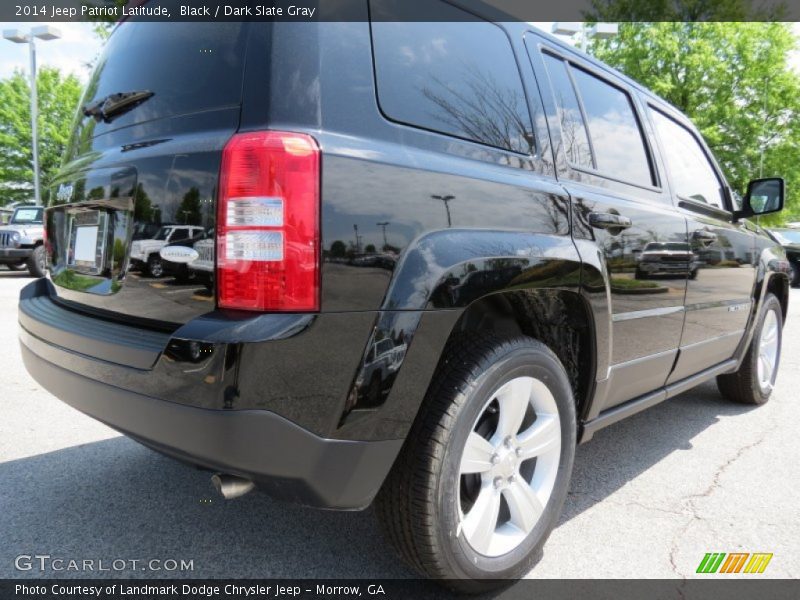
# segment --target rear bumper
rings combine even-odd
[[[36,381],[67,404],[150,447],[175,458],[212,470],[247,478],[275,497],[311,506],[336,509],[360,509],[370,504],[399,452],[403,440],[362,441],[326,438],[304,428],[273,411],[260,409],[228,410],[193,406],[156,397],[152,385],[158,370],[144,368],[154,350],[143,347],[135,359],[141,363],[138,369],[111,364],[115,350],[112,343],[133,344],[121,331],[114,332],[116,340],[99,330],[91,331],[83,315],[55,314],[59,307],[46,305],[46,280],[40,280],[23,289],[20,305],[20,342],[24,364]],[[196,383],[196,389],[180,390],[185,394],[203,395],[202,384]],[[105,359],[95,356],[100,348]],[[157,340],[153,338],[146,342],[152,346]]]

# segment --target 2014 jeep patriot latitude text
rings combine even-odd
[[[258,487],[278,497],[322,508],[361,509],[375,501],[388,538],[409,565],[456,588],[488,587],[530,571],[560,513],[569,484],[576,445],[601,428],[716,376],[721,394],[734,401],[761,404],[770,397],[777,371],[789,289],[784,251],[748,218],[782,209],[784,191],[781,179],[756,180],[739,205],[701,137],[687,118],[635,82],[523,23],[490,23],[439,0],[427,3],[437,22],[414,22],[414,2],[353,0],[346,20],[317,23],[122,23],[112,35],[89,85],[61,175],[54,184],[46,213],[48,277],[33,282],[20,294],[21,355],[34,378],[63,401],[162,453],[209,469],[226,498]],[[196,281],[129,272],[132,230],[175,223],[200,228],[216,238],[208,291]],[[190,265],[201,249],[171,245],[162,257]],[[656,241],[684,249],[655,256],[640,268],[641,257]]]

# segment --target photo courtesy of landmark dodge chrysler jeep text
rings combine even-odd
[[[715,377],[725,398],[755,405],[768,401],[777,375],[790,280],[785,251],[750,219],[783,208],[783,180],[755,179],[739,202],[694,125],[671,106],[614,70],[523,23],[493,23],[443,0],[426,2],[431,22],[414,22],[415,1],[347,0],[325,5],[322,23],[155,23],[126,21],[114,31],[89,82],[62,171],[53,184],[74,186],[68,201],[51,196],[46,213],[48,275],[22,290],[19,309],[22,356],[33,378],[65,402],[164,454],[209,470],[225,498],[258,488],[289,501],[332,509],[363,509],[374,501],[388,539],[411,567],[460,589],[480,589],[528,573],[557,521],[569,484],[576,444],[590,439],[597,430]],[[162,256],[185,260],[202,257],[210,292],[195,278],[153,280],[130,273],[132,233],[176,223],[211,233]],[[350,20],[334,18],[342,7]]]

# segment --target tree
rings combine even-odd
[[[27,200],[33,198],[32,140],[30,118],[30,90],[27,76],[17,70],[12,76],[0,82],[0,155],[4,156],[0,164],[0,203]],[[58,69],[45,67],[38,71],[37,84],[39,115],[38,121],[39,133],[39,154],[40,176],[44,200],[53,177],[58,169],[72,129],[76,110],[81,94],[81,84],[74,75],[63,76]]]
[[[195,187],[191,187],[184,196],[178,208],[175,221],[183,224],[200,225],[202,218],[200,196],[199,189]]]
[[[800,160],[800,77],[790,69],[788,59],[797,42],[787,24],[771,22],[718,22],[708,23],[686,22],[661,22],[657,23],[621,23],[618,37],[607,40],[594,40],[592,51],[600,59],[617,68],[670,102],[692,119],[702,133],[734,189],[743,194],[748,180],[759,176],[763,149],[763,176],[780,175],[787,179],[788,210],[770,220],[780,220],[792,212],[800,213],[800,175],[795,167]]]
[[[335,240],[331,245],[330,252],[330,256],[336,258],[342,258],[346,256],[347,248],[344,242],[340,240]]]

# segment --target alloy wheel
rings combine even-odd
[[[473,549],[480,554],[493,557],[508,553],[520,545],[537,525],[552,493],[558,470],[561,451],[561,426],[555,398],[543,382],[531,377],[517,377],[500,386],[491,396],[476,420],[466,442],[460,462],[459,475],[460,484],[459,503],[460,531]]]

